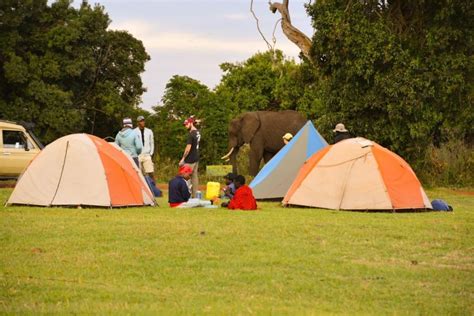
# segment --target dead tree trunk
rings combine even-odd
[[[270,10],[274,13],[279,10],[282,18],[282,28],[283,32],[289,40],[298,46],[303,54],[307,58],[311,61],[310,51],[312,44],[311,39],[291,24],[291,20],[288,7],[289,0],[283,0],[283,3],[275,3],[269,2],[270,6]]]

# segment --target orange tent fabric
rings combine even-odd
[[[295,205],[334,209],[357,210],[385,210],[408,209],[432,209],[431,205],[418,179],[408,163],[391,151],[373,142],[363,138],[352,138],[327,147],[310,157],[299,171],[298,175],[288,191],[283,201],[284,205]]]
[[[113,207],[155,205],[155,200],[140,171],[130,157],[112,144],[92,135],[82,134],[73,134],[61,138],[48,145],[31,163],[19,179],[15,188],[7,203],[12,204],[47,206],[90,206]]]

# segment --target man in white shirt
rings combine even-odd
[[[145,120],[143,116],[138,116],[137,121],[137,125],[136,132],[139,138],[142,143],[143,147],[142,151],[138,158],[140,163],[141,168],[144,175],[148,175],[154,182],[154,166],[152,160],[152,156],[154,152],[154,139],[153,132],[149,129],[145,127]]]

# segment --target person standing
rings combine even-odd
[[[343,123],[338,123],[333,131],[335,134],[334,140],[334,144],[346,139],[352,138],[352,136],[349,132],[345,127]]]
[[[132,157],[138,168],[139,164],[138,155],[141,153],[143,146],[137,134],[133,129],[132,118],[123,118],[123,126],[122,130],[118,132],[115,138],[115,143],[121,148],[128,154]]]
[[[182,158],[179,163],[180,166],[186,165],[193,169],[191,180],[192,188],[191,186],[192,195],[195,199],[199,183],[198,177],[199,153],[199,147],[201,136],[199,130],[195,127],[196,119],[192,116],[184,121],[184,125],[189,132],[187,142]]]
[[[145,127],[145,118],[142,116],[138,116],[137,121],[137,127],[135,130],[142,144],[143,148],[139,156],[138,157],[142,171],[145,176],[149,176],[153,182],[155,182],[154,175],[154,166],[152,158],[154,151],[154,137],[153,133],[151,129]]]

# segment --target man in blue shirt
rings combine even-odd
[[[190,179],[193,171],[191,167],[185,165],[180,167],[178,175],[169,182],[169,203],[170,207],[178,207],[182,204],[187,202],[190,199],[191,195],[186,181]]]

